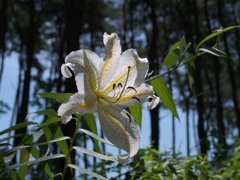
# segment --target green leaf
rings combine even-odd
[[[74,94],[70,93],[57,93],[47,92],[43,92],[45,93],[40,93],[38,94],[42,97],[53,99],[54,99],[59,102],[62,103],[68,99],[68,98]]]
[[[195,58],[196,60],[196,56],[194,56],[191,52],[182,62],[182,64],[184,64],[190,62],[194,62]]]
[[[31,145],[25,145],[17,146],[13,148],[7,152],[5,153],[8,154],[9,154],[15,151],[24,149],[35,146],[40,146],[53,143],[56,142],[57,144],[64,140],[69,139],[70,139],[70,137],[64,136],[62,137],[61,137],[48,141],[36,144],[32,144],[31,142]]]
[[[12,159],[15,157],[16,153],[17,152],[15,152],[11,154],[3,157],[4,162],[6,165],[7,166],[8,166]]]
[[[57,118],[51,118],[47,120],[43,123],[37,126],[38,128],[42,128],[51,124],[52,124],[56,123],[62,120],[63,119],[59,117]]]
[[[222,29],[217,30],[203,39],[197,46],[196,49],[197,54],[199,49],[199,48],[202,44],[211,39],[223,33],[233,29],[236,28],[240,28],[240,26],[232,26]]]
[[[193,70],[192,69],[191,62],[189,62],[187,63],[188,75],[188,80],[191,91],[192,89],[193,75]]]
[[[23,136],[23,134],[18,134],[16,135],[8,136],[4,138],[0,139],[0,143],[1,142],[8,140],[12,138]]]
[[[24,121],[26,122],[19,123],[16,125],[4,130],[0,132],[0,135],[10,132],[14,130],[20,129],[29,125],[35,124],[39,124],[35,122],[30,122]]]
[[[51,118],[53,117],[57,117],[57,114],[55,110],[51,109],[48,109],[40,111],[34,112],[38,114],[43,114]]]
[[[95,134],[98,134],[98,132],[96,124],[95,118],[93,114],[84,114],[82,119],[82,123],[83,127],[84,128],[90,131]],[[98,141],[94,138],[93,138],[90,136],[94,144],[94,146],[95,150],[99,153],[101,153],[101,149],[100,149]]]
[[[183,57],[190,47],[191,47],[192,43],[190,42],[189,42],[183,51],[181,56]]]
[[[33,139],[36,143],[38,140],[44,133],[43,131],[42,131],[36,131],[32,133],[33,137]]]
[[[20,154],[20,164],[24,163],[29,161],[29,153],[27,149],[25,148],[23,149],[21,149]],[[22,166],[20,167],[18,175],[19,175],[20,179],[24,179],[24,178],[26,174],[26,170],[27,172],[28,166],[26,165],[24,166]],[[28,143],[32,141],[32,138],[28,139],[26,143]]]
[[[50,124],[50,125],[45,127],[44,130],[45,133],[50,133],[46,135],[45,136],[49,142],[51,137],[56,138],[60,138],[64,136],[60,128],[57,124]],[[67,156],[69,152],[69,149],[66,141],[60,141],[56,142],[62,153],[66,155]],[[67,158],[67,161],[70,165],[71,163],[71,158]]]
[[[62,177],[62,173],[61,172],[56,174],[53,176],[53,179],[55,179],[55,177],[60,176]]]
[[[175,117],[179,119],[179,118],[176,108],[175,104],[169,91],[165,83],[162,78],[158,77],[159,78],[156,78],[150,81],[150,83],[153,87],[156,93],[160,98],[164,106],[170,110],[173,114]]]
[[[185,43],[185,37],[182,37],[179,42],[177,42],[172,46],[164,60],[164,65],[168,67],[169,68],[170,68],[175,64],[178,59],[183,46]]]
[[[18,168],[26,165],[30,165],[39,163],[43,161],[51,160],[53,159],[65,157],[65,155],[61,154],[54,154],[56,155],[47,156],[39,158],[35,160],[30,161],[19,164],[11,165],[13,166],[8,166],[3,172]]]
[[[11,170],[10,175],[11,175],[11,179],[13,180],[17,180],[20,179],[17,173],[15,172],[17,171]]]
[[[46,161],[42,161],[41,163],[40,161],[40,165],[45,172],[49,177],[51,180],[52,176],[52,172],[49,165]],[[43,154],[38,150],[34,147],[29,148],[28,150],[32,156],[36,159],[40,158],[41,157],[45,155]]]
[[[216,48],[212,47],[207,47],[209,48],[200,48],[199,51],[201,51],[209,53],[215,56],[224,58],[230,61],[234,66],[235,68],[235,64],[233,59],[228,55],[224,52]]]
[[[74,149],[78,151],[92,156],[96,157],[100,159],[107,160],[111,161],[118,162],[116,159],[116,158],[109,156],[104,155],[100,153],[95,152],[81,147],[73,146],[73,150]]]
[[[128,107],[128,108],[131,114],[134,118],[134,119],[139,126],[141,130],[142,126],[142,109],[141,104],[137,104],[139,105],[135,105]]]
[[[115,145],[106,140],[91,132],[87,130],[83,129],[79,129],[79,131],[83,132],[96,139],[102,142],[111,146],[116,147]]]
[[[88,170],[76,165],[72,164],[68,164],[68,167],[70,167],[83,172],[87,174],[97,178],[98,179],[104,180],[108,180],[108,179],[100,175]]]

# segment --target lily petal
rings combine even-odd
[[[159,102],[159,98],[153,94],[155,93],[152,86],[148,85],[149,84],[142,83],[140,86],[133,89],[131,88],[126,90],[127,92],[119,99],[117,103],[114,104],[118,106],[118,107],[123,108],[129,107],[129,106],[138,104],[146,101],[147,99],[152,98],[152,101],[148,103],[147,104],[148,109],[153,109]]]
[[[106,33],[105,32],[103,36],[103,40],[105,47],[106,55],[104,59],[104,65],[102,69],[101,86],[102,87],[98,90],[103,90],[111,80],[116,72],[116,71],[118,67],[121,50],[120,40],[117,34],[115,33],[111,33],[113,34],[109,35]]]
[[[107,93],[112,90],[113,85],[116,84],[116,85],[120,83],[124,85],[128,75],[128,80],[126,86],[132,86],[136,87],[140,86],[144,79],[147,73],[149,65],[148,61],[145,57],[144,59],[139,58],[137,52],[133,49],[129,49],[122,53],[120,57],[119,64],[118,68],[114,75],[114,77],[107,87],[104,92]],[[131,67],[129,72],[129,67]]]
[[[90,97],[86,97],[86,95],[85,94],[75,93],[74,95],[70,96],[71,97],[62,104],[60,106],[58,109],[58,116],[61,116],[62,118],[62,123],[65,124],[71,120],[72,116],[72,114],[78,113],[78,114],[82,115],[86,113],[92,113],[96,111],[96,96]]]
[[[78,92],[83,93],[86,91],[84,90],[89,90],[89,88],[85,88],[90,85],[90,87],[93,91],[98,88],[98,87],[100,83],[100,79],[101,69],[103,64],[103,60],[99,58],[99,56],[95,53],[91,51],[87,50],[77,50],[79,51],[74,51],[67,55],[65,59],[66,65],[62,67],[62,73],[67,77],[69,77],[69,70],[65,68],[67,66],[72,69],[73,73],[74,73],[76,82],[77,84]]]
[[[154,95],[152,97],[152,101],[147,103],[148,110],[149,109],[153,109],[154,108],[159,104],[160,98]]]
[[[99,103],[97,107],[99,119],[100,121],[101,127],[105,136],[107,137],[109,141],[116,145],[119,148],[124,150],[128,152],[128,155],[124,157],[117,155],[117,158],[119,162],[123,164],[128,162],[128,159],[136,154],[139,148],[140,142],[140,136],[138,128],[133,118],[126,110],[122,110],[103,100],[99,100]]]
[[[61,69],[61,71],[64,77],[65,76],[67,78],[71,77],[72,75],[71,71],[67,68],[71,65],[69,64],[62,64]]]

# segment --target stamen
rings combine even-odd
[[[113,103],[115,103],[120,99],[122,95],[125,90],[128,79],[131,67],[132,66],[128,66],[128,70],[126,80],[124,84],[124,86],[119,96],[115,102]],[[123,85],[120,83],[119,82],[118,87]]]
[[[131,98],[136,99],[140,104],[140,99],[136,97],[133,97]]]
[[[127,115],[129,119],[129,123],[131,123],[131,117],[127,112],[126,115]]]
[[[118,85],[119,88],[122,88],[122,84],[120,82]]]
[[[113,84],[113,94],[114,92],[113,97],[115,97],[115,91],[116,93],[115,87],[116,89],[116,84]]]
[[[137,93],[136,89],[134,87],[128,86],[127,89],[131,89],[135,91],[135,93]]]

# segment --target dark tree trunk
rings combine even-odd
[[[197,104],[198,122],[198,134],[200,146],[200,149],[202,154],[206,154],[208,149],[207,142],[207,137],[206,132],[204,127],[205,121],[203,116],[204,112],[203,97],[203,85],[201,73],[202,73],[202,65],[201,58],[198,58],[195,62],[196,69],[194,70],[195,90],[197,100]],[[199,17],[197,4],[196,0],[193,0],[192,5],[193,3],[192,11],[194,15],[194,24],[195,34],[197,38],[196,39],[197,42],[200,42],[200,34]]]
[[[26,59],[22,62],[24,63],[23,67],[25,68],[23,85],[20,96],[20,105],[17,114],[16,124],[20,123],[24,121],[28,113],[29,94],[30,90],[31,74],[31,69],[33,64],[35,49],[36,32],[38,27],[38,26],[35,20],[36,16],[35,11],[35,5],[33,0],[29,0],[28,5],[29,10],[30,14],[29,18],[29,24],[28,31],[26,39]],[[25,127],[15,131],[15,134],[26,134],[26,127]],[[15,137],[14,142],[14,146],[16,146],[20,144],[22,140],[22,138]]]
[[[75,51],[79,49],[79,42],[81,31],[81,29],[83,25],[81,21],[83,17],[82,16],[84,13],[83,8],[84,10],[84,1],[72,0],[65,0],[65,18],[66,16],[65,22],[66,48],[66,53],[68,54],[73,51]],[[66,125],[62,126],[62,130],[65,136],[73,137],[74,132],[76,127],[76,122],[73,120],[69,122]],[[73,77],[65,80],[65,92],[70,93],[76,93],[77,91],[75,80]],[[65,175],[64,179],[68,180],[74,177],[74,174],[71,174],[71,172],[69,168],[68,168]],[[71,159],[73,164],[75,164],[75,160],[76,152],[75,150],[72,150],[70,156]],[[63,162],[60,164],[64,164]]]
[[[148,51],[149,67],[150,73],[153,69],[155,74],[158,74],[158,70],[159,70],[158,66],[157,57],[158,57],[157,52],[157,48],[158,30],[156,12],[156,5],[155,0],[146,0],[148,8],[150,8],[150,12],[149,16],[152,24],[152,34],[148,47],[149,47]],[[151,121],[151,140],[153,143],[153,147],[157,149],[159,149],[159,108],[157,107],[150,111]]]
[[[240,138],[240,113],[239,104],[237,96],[237,88],[233,71],[232,66],[229,60],[228,59],[227,64],[228,70],[230,78],[232,93],[232,98],[237,121],[238,135]],[[225,24],[222,11],[222,3],[224,3],[220,0],[217,1],[218,5],[218,15],[220,22],[222,26],[225,26]],[[226,36],[227,35],[223,34],[223,39],[225,50],[226,53],[229,54],[228,44],[227,41]],[[239,43],[238,41],[238,46],[236,47],[239,47]],[[238,51],[240,50],[238,49],[237,49]]]

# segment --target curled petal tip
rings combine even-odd
[[[62,124],[67,124],[72,118],[71,114],[70,116],[62,117]]]
[[[117,155],[117,159],[119,163],[124,164],[128,163],[130,156],[128,155],[123,157],[118,154]]]
[[[148,109],[153,109],[154,108],[158,105],[160,100],[159,97],[155,96],[154,94],[150,103],[149,101],[147,104]]]
[[[65,64],[64,63],[61,67],[61,71],[64,77],[65,76],[67,78],[71,77],[72,75],[71,71],[69,70],[67,65]]]

